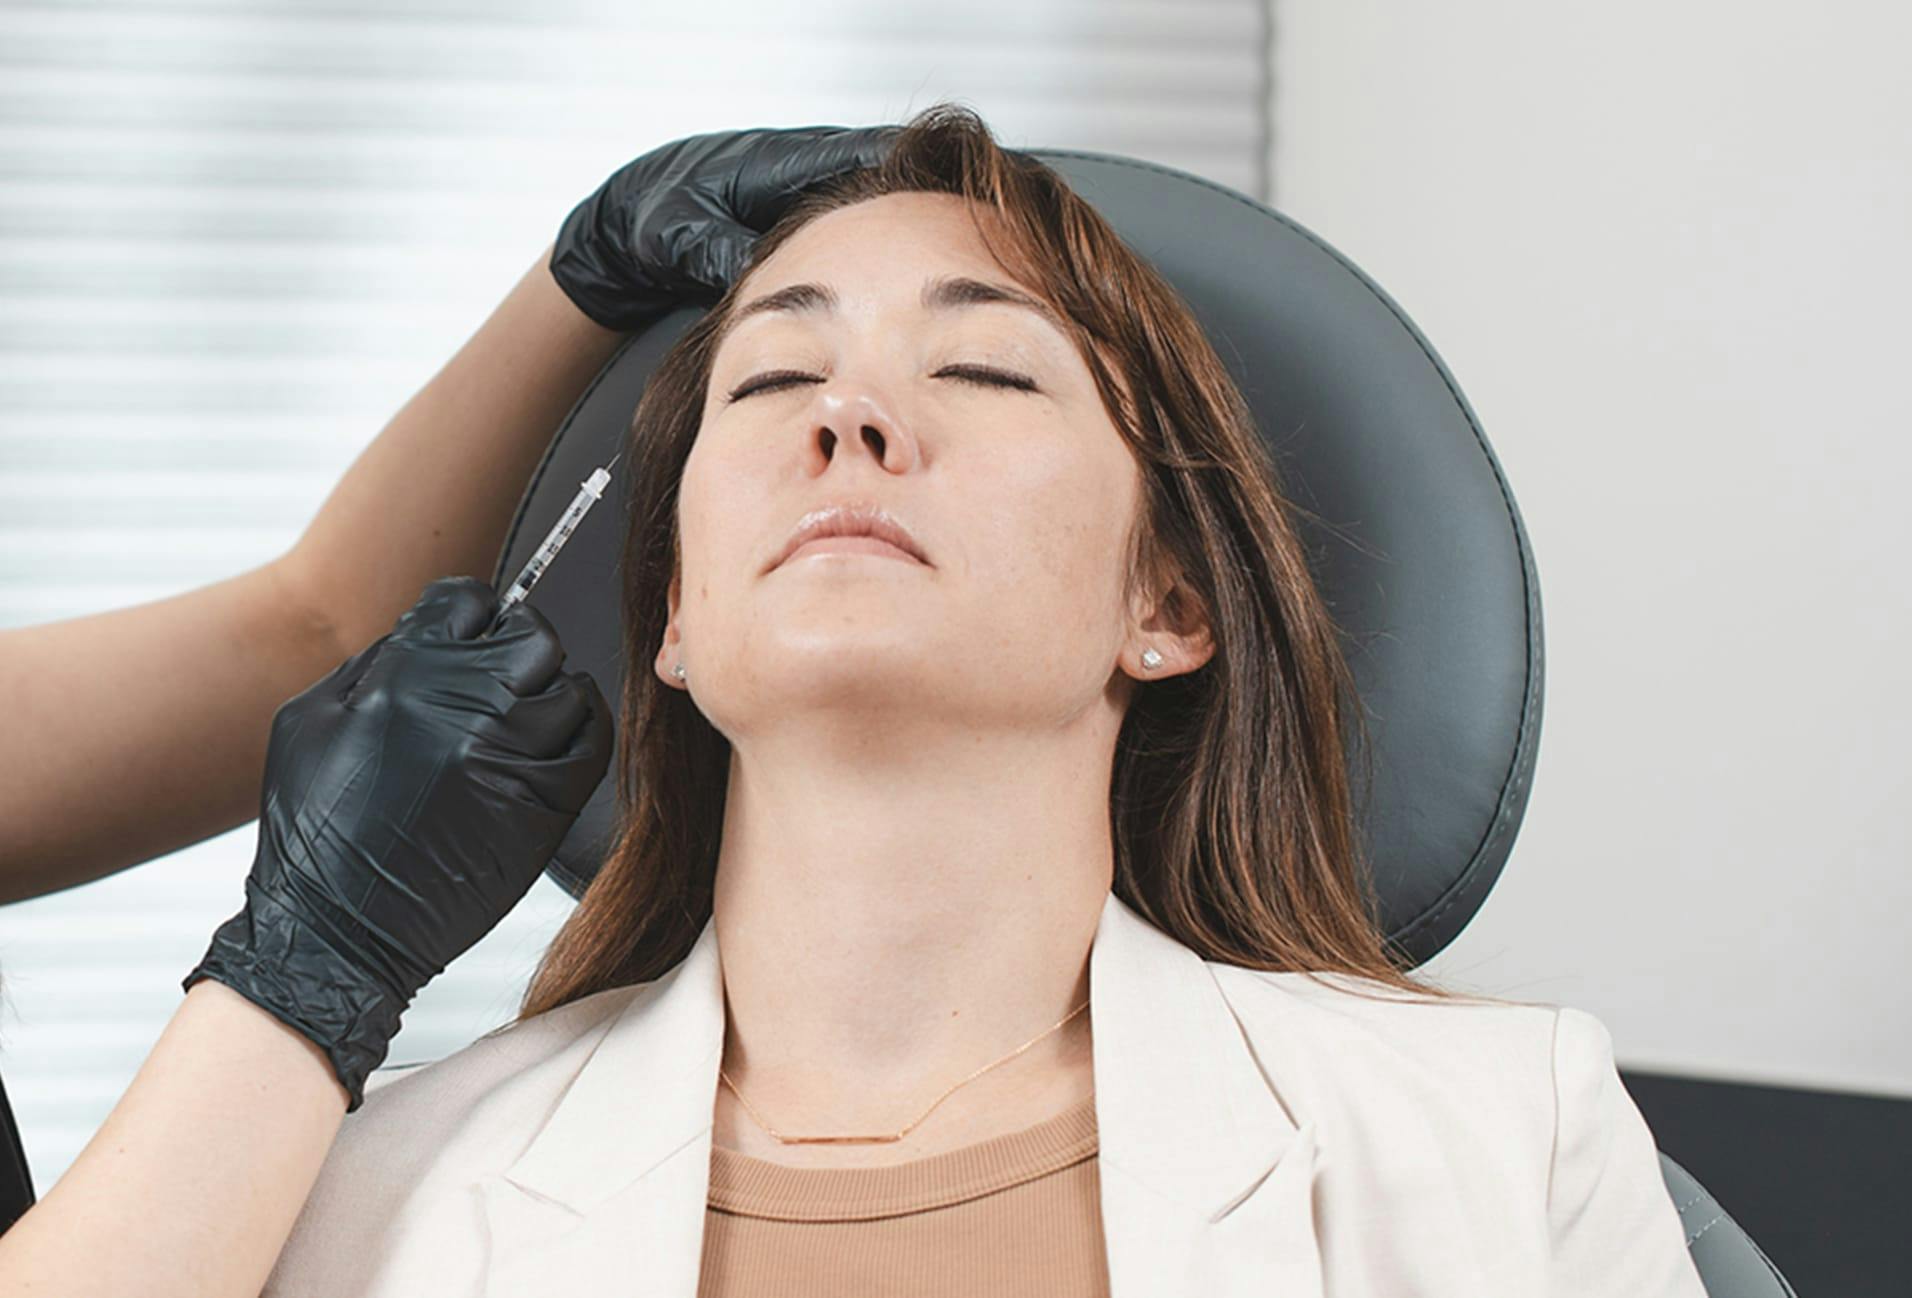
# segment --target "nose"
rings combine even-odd
[[[910,471],[918,460],[919,446],[901,419],[896,418],[881,395],[868,384],[854,385],[826,383],[816,386],[818,404],[807,448],[816,461],[813,467],[820,470],[840,454],[849,457],[871,456],[884,471],[898,473]]]

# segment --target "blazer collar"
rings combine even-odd
[[[1090,953],[1090,994],[1102,1220],[1113,1298],[1148,1298],[1167,1293],[1281,1293],[1314,1298],[1323,1292],[1311,1194],[1316,1166],[1313,1123],[1297,1126],[1278,1099],[1214,977],[1200,957],[1150,924],[1111,892],[1106,898]],[[715,926],[709,921],[685,960],[637,993],[616,1016],[527,1149],[501,1173],[480,1182],[490,1239],[486,1295],[507,1298],[589,1290],[617,1277],[646,1298],[695,1298],[701,1261],[713,1117],[726,1018]]]

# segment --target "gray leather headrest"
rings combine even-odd
[[[1299,520],[1317,583],[1346,640],[1372,741],[1373,788],[1362,822],[1387,933],[1419,963],[1441,950],[1475,914],[1505,864],[1526,804],[1542,712],[1543,663],[1540,595],[1529,543],[1510,488],[1473,411],[1429,342],[1383,289],[1317,236],[1247,196],[1187,173],[1137,159],[1085,151],[1033,149],[1183,294],[1251,405],[1293,500],[1325,522]],[[492,581],[503,590],[589,473],[616,452],[656,360],[704,310],[687,306],[627,339],[564,421],[522,500]],[[624,523],[615,487],[585,520],[529,598],[554,624],[567,649],[567,669],[585,668],[614,701],[621,686],[615,572]],[[615,810],[614,780],[607,776],[548,869],[563,887],[578,896],[598,869]]]

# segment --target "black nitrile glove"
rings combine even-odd
[[[859,128],[827,126],[713,132],[684,138],[650,151],[619,169],[567,216],[555,240],[550,269],[555,280],[581,311],[605,328],[636,331],[684,302],[714,302],[737,278],[753,244],[778,219],[801,190],[838,173],[880,162],[901,129],[900,125]]]
[[[402,1013],[422,986],[494,927],[529,892],[604,775],[615,744],[611,710],[589,674],[559,672],[565,653],[545,616],[519,602],[492,625],[501,601],[491,586],[470,576],[435,580],[389,632],[279,709],[272,720],[257,843],[242,910],[217,929],[205,956],[181,984],[187,990],[202,976],[222,982],[301,1032],[330,1056],[354,1112],[362,1102],[365,1079],[383,1060]]]

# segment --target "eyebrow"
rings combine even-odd
[[[1071,333],[1061,317],[1048,303],[1011,285],[963,276],[938,276],[925,282],[919,299],[924,309],[933,312],[991,303],[1011,304],[1034,312],[1067,339]],[[826,284],[803,281],[758,297],[734,310],[724,330],[725,336],[750,316],[771,312],[835,312],[841,304],[836,292]]]

